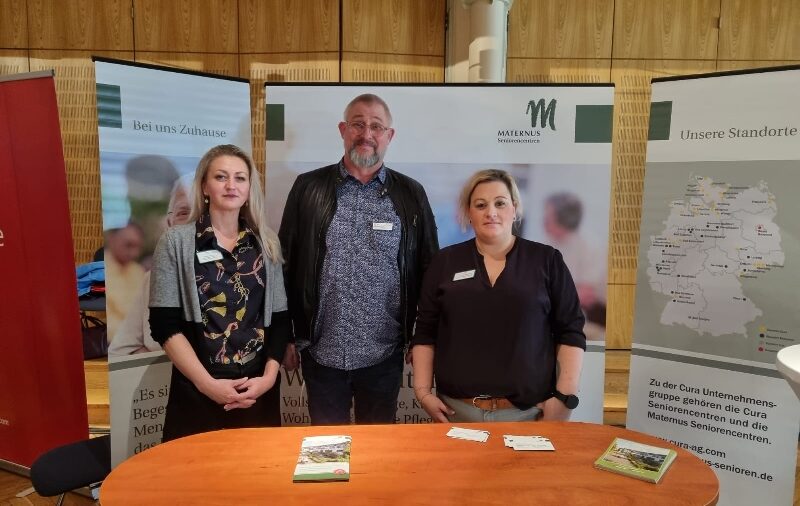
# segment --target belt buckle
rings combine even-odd
[[[477,408],[478,409],[485,409],[478,406],[477,407],[476,401],[480,400],[494,400],[491,396],[487,395],[481,395],[473,397],[472,402],[473,407]],[[494,401],[492,401],[492,407],[487,411],[493,411],[496,409],[496,405]]]

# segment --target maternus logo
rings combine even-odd
[[[551,99],[549,103],[545,107],[545,99],[539,99],[538,101],[534,100],[530,100],[526,110],[526,114],[531,113],[531,128],[537,128],[537,116],[539,116],[541,125],[540,128],[545,128],[548,123],[551,130],[556,130],[554,121],[556,105],[556,99]]]
[[[556,99],[551,99],[547,104],[546,99],[542,98],[537,100],[530,100],[528,103],[526,113],[531,115],[531,129],[518,129],[520,120],[517,116],[511,128],[502,128],[497,130],[497,142],[504,144],[539,144],[546,138],[543,134],[548,126],[552,131],[556,131],[555,122]]]

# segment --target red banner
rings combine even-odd
[[[28,467],[39,454],[56,446],[89,437],[80,325],[66,178],[55,90],[52,72],[0,77],[0,267],[4,288],[0,301],[0,459]]]

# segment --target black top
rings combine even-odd
[[[520,408],[525,409],[550,397],[555,384],[556,346],[562,344],[585,349],[584,321],[575,285],[559,251],[549,246],[517,237],[514,245],[507,255],[505,267],[492,288],[481,256],[472,240],[445,248],[435,257],[424,277],[413,344],[435,344],[434,372],[438,391],[455,398],[465,398],[483,395],[506,397]]]

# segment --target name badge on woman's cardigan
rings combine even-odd
[[[213,261],[222,260],[223,257],[221,252],[217,250],[213,249],[212,250],[200,251],[197,252],[197,257],[200,264],[205,263]]]

